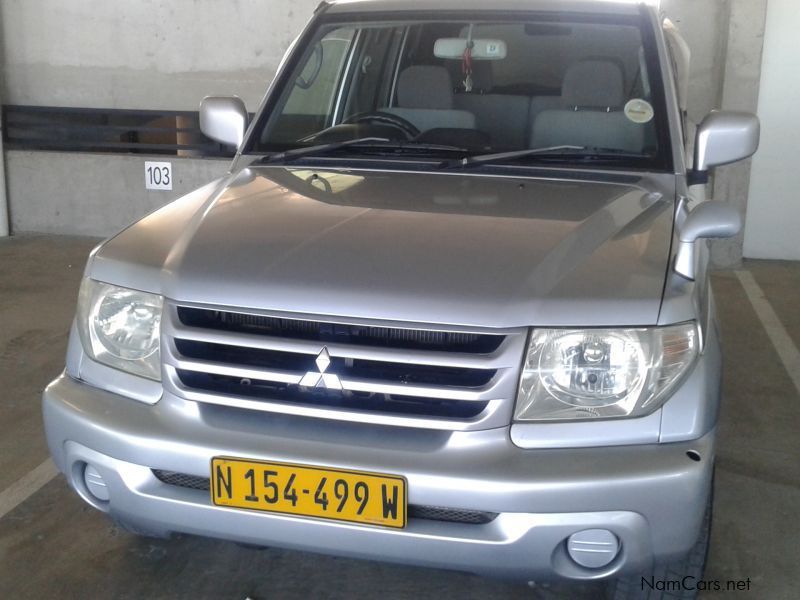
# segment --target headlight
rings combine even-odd
[[[539,329],[533,331],[527,353],[518,395],[515,416],[516,421],[600,419],[644,416],[656,410],[669,395],[694,363],[698,353],[698,334],[694,322],[662,328],[642,329],[565,330]]]
[[[85,279],[80,290],[78,308],[78,327],[85,351],[96,361],[124,371],[158,381],[161,377],[160,344],[160,328],[163,300],[160,296]]]

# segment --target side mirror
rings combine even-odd
[[[200,106],[199,119],[202,133],[213,140],[223,144],[239,147],[243,141],[247,126],[248,114],[244,103],[239,97],[216,97],[212,96],[204,98]]]
[[[694,155],[694,171],[691,178],[690,185],[706,183],[709,170],[715,167],[737,162],[750,157],[757,151],[760,139],[760,122],[757,116],[751,113],[722,111],[712,111],[698,127]]]
[[[675,264],[675,271],[680,275],[692,281],[695,279],[695,243],[700,239],[718,239],[735,237],[741,231],[743,224],[742,218],[738,210],[725,202],[717,201],[709,201],[701,204],[691,211],[678,231],[679,243]]]

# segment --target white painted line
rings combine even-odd
[[[747,271],[737,271],[736,274],[766,332],[777,352],[785,368],[800,394],[800,352],[778,317],[775,311],[766,298],[762,290],[751,273]]]
[[[48,459],[0,493],[0,519],[30,497],[55,477],[59,473],[52,460]]]

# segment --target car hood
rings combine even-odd
[[[226,180],[212,184],[154,213],[110,240],[97,251],[89,273],[96,279],[160,293],[175,301],[308,315],[499,328],[527,326],[635,326],[657,324],[671,249],[674,199],[669,176],[609,177],[580,181],[554,178],[516,178],[472,174],[351,171],[261,167],[246,169]]]

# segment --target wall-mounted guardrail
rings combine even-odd
[[[233,157],[235,148],[220,145],[200,133],[198,113],[189,111],[165,111],[53,107],[6,105],[2,107],[3,139],[8,149],[77,152],[152,154],[193,157]]]

